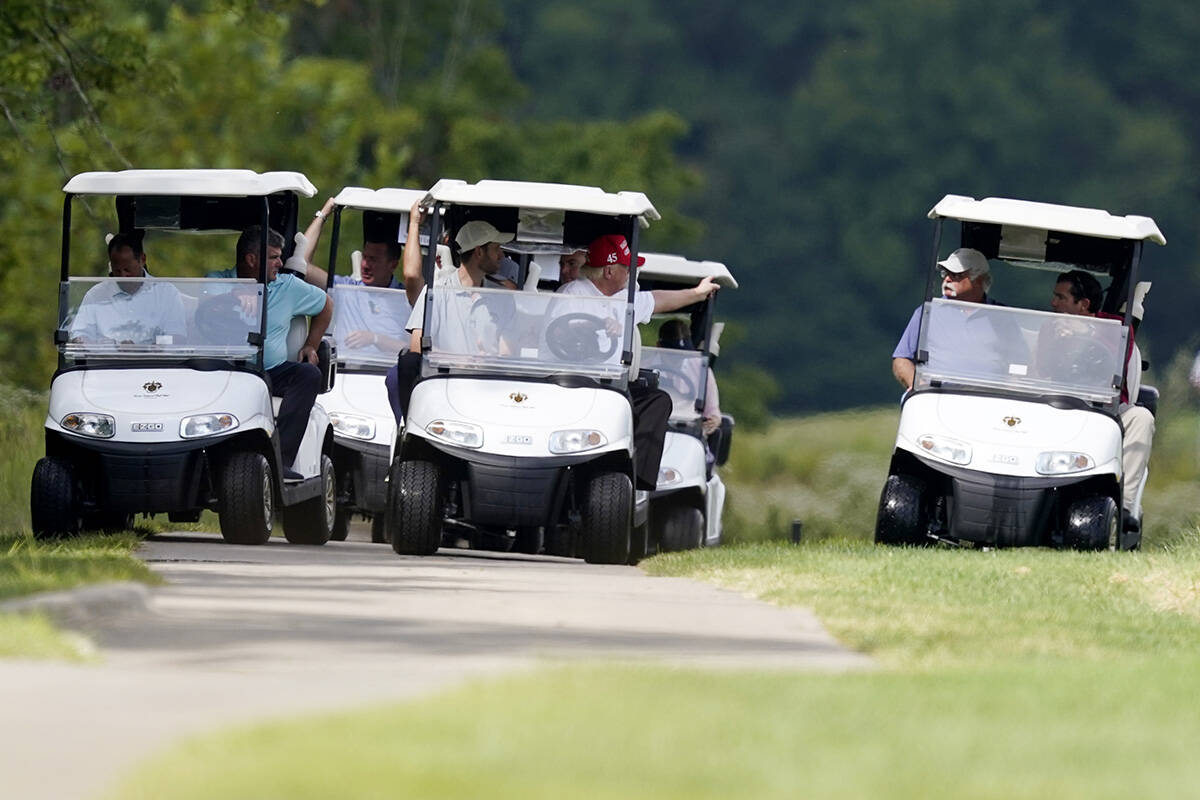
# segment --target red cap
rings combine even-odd
[[[618,234],[612,234],[599,237],[592,242],[588,249],[588,265],[594,267],[601,267],[613,264],[620,264],[626,266],[631,266],[631,252],[625,237]],[[638,266],[642,266],[645,262],[644,257],[638,256]]]

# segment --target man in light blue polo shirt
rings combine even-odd
[[[264,348],[264,366],[269,377],[273,395],[282,398],[277,424],[285,479],[294,480],[303,477],[291,467],[297,455],[310,412],[320,389],[321,379],[318,363],[317,348],[332,318],[334,301],[323,291],[290,274],[281,275],[283,239],[278,232],[269,229],[267,237],[267,327]],[[236,263],[233,268],[208,273],[209,278],[245,278],[258,279],[261,237],[261,226],[253,226],[242,233],[236,245]],[[292,319],[298,316],[311,316],[307,338],[296,361],[287,361],[287,338]]]

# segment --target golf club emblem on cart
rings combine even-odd
[[[1007,427],[1014,427],[1019,424],[1020,424],[1021,420],[1019,417],[1011,416],[1006,416],[1001,419]]]
[[[162,386],[161,382],[155,381],[149,381],[144,383],[142,388],[146,391],[150,393],[154,393],[158,391]]]
[[[510,393],[508,397],[516,403],[520,404],[521,403],[528,399],[528,397],[526,394],[519,392]]]

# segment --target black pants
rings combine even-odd
[[[321,385],[321,373],[317,366],[306,362],[286,361],[266,371],[271,381],[272,395],[283,398],[277,420],[277,429],[279,434],[281,454],[285,470],[291,468],[297,455],[309,417]]]
[[[631,386],[630,396],[633,413],[636,489],[655,490],[663,451],[668,422],[672,409],[672,402],[669,394],[662,390]]]
[[[421,365],[421,353],[405,351],[400,354],[396,365],[390,368],[385,378],[385,385],[387,390],[389,402],[393,411],[397,424],[401,423],[406,412],[414,385],[420,375]]]

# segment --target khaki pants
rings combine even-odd
[[[1123,506],[1127,511],[1132,509],[1137,498],[1137,492],[1147,468],[1155,427],[1155,420],[1149,410],[1143,407],[1130,405],[1121,410],[1120,415],[1124,431],[1122,462],[1124,479]]]

